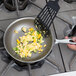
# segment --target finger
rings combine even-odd
[[[67,46],[73,50],[76,50],[76,45],[67,44]]]
[[[76,37],[73,37],[72,40],[76,42]]]
[[[65,39],[68,39],[68,36],[65,36]]]

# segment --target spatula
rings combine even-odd
[[[48,1],[45,6],[38,15],[35,19],[34,23],[35,23],[36,28],[43,34],[46,36],[49,32],[49,28],[51,25],[58,12],[60,8],[58,4],[58,1],[60,0],[57,0],[53,1]]]

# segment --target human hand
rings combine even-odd
[[[76,51],[76,45],[71,44],[67,44],[67,46],[71,49]],[[75,43],[76,41],[76,37],[72,37],[72,39]],[[68,39],[67,35],[65,38],[66,39]]]

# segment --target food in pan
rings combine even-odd
[[[17,34],[19,32],[17,30],[13,30],[15,31],[13,32]]]
[[[46,47],[46,44],[43,46]]]
[[[29,57],[31,57],[33,52],[35,53],[39,52],[37,53],[41,53],[43,51],[42,47],[46,47],[46,44],[42,45],[43,41],[44,43],[43,37],[40,33],[32,28],[30,28],[26,30],[25,26],[24,28],[23,26],[21,29],[24,33],[24,35],[20,37],[16,40],[17,44],[17,46],[12,49],[22,58]]]
[[[24,27],[22,27],[22,31],[25,32],[26,32],[26,28]]]

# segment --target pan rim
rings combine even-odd
[[[16,20],[9,24],[9,25],[6,29],[4,34],[3,39],[4,46],[7,52],[11,57],[17,61],[24,63],[34,63],[40,61],[44,59],[52,52],[53,44],[53,38],[52,40],[52,44],[48,53],[39,59],[31,61],[23,61],[18,59],[11,54],[7,49],[5,42],[5,37],[8,30],[13,24],[21,20],[26,19],[33,19],[34,21],[35,17],[26,17],[24,18],[16,19]],[[50,32],[51,32],[51,31],[50,30]],[[52,35],[52,34],[51,33],[51,35]]]

